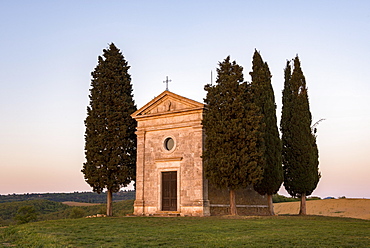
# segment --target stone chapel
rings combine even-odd
[[[204,174],[202,158],[205,136],[202,121],[204,104],[178,95],[166,90],[131,115],[137,122],[137,162],[136,185],[136,199],[134,203],[134,215],[147,216],[196,216],[227,215],[229,207],[229,195],[228,190],[221,190],[208,183]],[[262,215],[267,214],[267,197],[262,196],[255,192],[252,187],[236,191],[236,202],[239,215]]]

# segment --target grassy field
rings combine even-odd
[[[31,223],[3,228],[0,228],[0,246],[7,247],[11,246],[22,247],[156,247],[160,246],[165,247],[370,247],[370,221],[357,219],[313,216],[302,217],[298,216],[276,216],[274,217],[241,217],[237,218],[225,217],[205,217],[201,218],[183,217],[170,218],[146,217],[102,218],[57,220]]]

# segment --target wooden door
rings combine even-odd
[[[162,172],[162,211],[177,211],[177,173],[176,171],[173,171],[169,172]]]

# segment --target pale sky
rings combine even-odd
[[[167,75],[172,81],[169,86],[170,91],[201,102],[205,96],[204,85],[210,82],[211,69],[215,80],[218,63],[229,56],[244,68],[244,78],[249,81],[253,51],[257,48],[269,66],[276,99],[278,120],[281,115],[281,93],[283,86],[283,70],[288,60],[299,54],[303,71],[306,77],[313,121],[326,118],[318,127],[318,144],[322,177],[317,188],[312,195],[321,196],[370,198],[370,1],[233,1],[139,1],[10,1],[0,0],[0,126],[0,194],[25,193],[91,191],[80,172],[84,159],[84,122],[92,72],[97,64],[97,58],[111,41],[120,48],[129,64],[136,104],[139,108],[166,89],[164,82]],[[287,195],[282,186],[280,193]]]

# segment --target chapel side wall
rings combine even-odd
[[[208,216],[209,214],[208,200],[206,192],[204,192],[204,176],[202,157],[201,159],[203,148],[203,131],[200,120],[198,125],[189,128],[188,132],[184,133],[182,138],[183,144],[182,150],[183,150],[184,157],[182,165],[181,182],[181,211],[183,215],[196,216]]]

